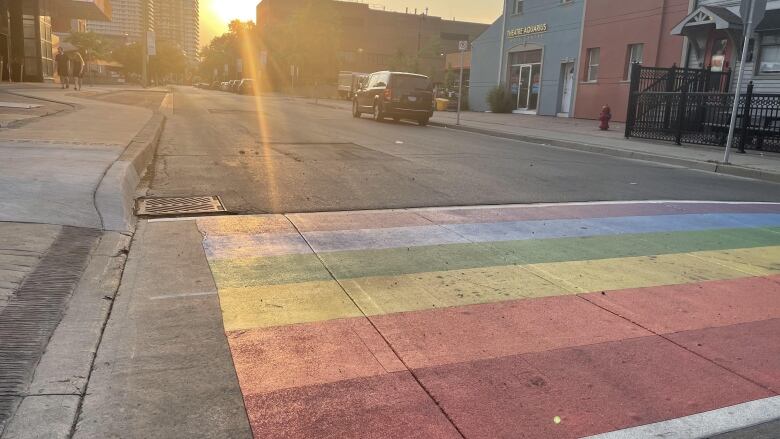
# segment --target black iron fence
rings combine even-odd
[[[715,72],[710,69],[696,69],[675,67],[669,68],[643,67],[639,64],[634,64],[631,71],[632,75],[632,91],[641,92],[681,92],[684,88],[689,92],[728,92],[731,81],[731,71]]]
[[[682,82],[678,91],[638,91],[646,77],[642,78],[641,70],[632,72],[632,91],[630,96],[625,136],[681,143],[722,146],[726,145],[734,101],[734,94],[723,91],[698,91],[701,84],[689,84]],[[756,94],[752,81],[748,86],[746,93],[740,95],[738,105],[734,145],[741,150],[753,149],[780,152],[780,94]],[[727,85],[720,84],[721,90],[728,89]]]

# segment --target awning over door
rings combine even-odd
[[[708,31],[713,29],[724,30],[742,30],[742,20],[739,15],[724,7],[710,6],[700,6],[690,14],[671,31],[671,35],[689,36],[694,35],[703,31]]]

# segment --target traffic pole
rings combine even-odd
[[[752,22],[755,5],[755,0],[750,0],[750,6],[747,25],[744,30],[744,40],[735,93],[726,148],[723,163],[729,164],[730,157],[733,144],[736,127],[737,115],[739,108],[739,100],[741,93],[741,89],[744,73],[744,68],[747,58],[747,54],[749,47],[750,32],[753,26]],[[743,117],[749,117],[749,114],[744,114]]]

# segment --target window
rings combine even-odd
[[[587,72],[586,77],[588,82],[596,82],[598,78],[600,58],[600,48],[592,48],[588,50],[588,57]]]
[[[512,15],[521,15],[523,12],[523,6],[524,0],[514,0],[512,10]]]
[[[624,79],[627,80],[631,78],[631,74],[633,67],[634,63],[642,64],[643,60],[643,44],[629,44],[627,51],[627,66],[625,70],[625,74]]]
[[[759,73],[780,73],[780,33],[776,33],[774,34],[764,34],[761,38],[759,58],[760,62],[759,69]]]

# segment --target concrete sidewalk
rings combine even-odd
[[[106,99],[99,100],[51,85],[12,84],[0,87],[0,204],[0,438],[69,437],[91,373],[95,354],[118,287],[129,245],[128,233],[133,231],[132,202],[139,178],[152,156],[165,117],[141,105],[122,105]]]
[[[610,155],[652,161],[737,176],[780,182],[780,154],[750,151],[746,154],[733,154],[730,165],[722,164],[724,149],[716,147],[684,145],[680,146],[670,143],[658,143],[636,139],[625,139],[624,134],[625,124],[611,123],[611,131],[600,131],[598,121],[512,114],[500,114],[468,112],[461,113],[461,126],[456,126],[457,114],[453,112],[436,112],[432,121],[433,125],[483,134],[506,137],[512,139]]]
[[[106,216],[111,221],[110,230],[127,229],[128,206],[109,205],[107,210],[101,211],[97,195],[111,167],[115,165],[149,123],[153,123],[152,132],[161,127],[161,120],[155,120],[152,111],[148,109],[83,98],[54,86],[17,89],[3,88],[3,100],[17,98],[21,95],[38,100],[38,117],[26,118],[23,124],[0,131],[0,154],[7,159],[0,162],[0,184],[4,189],[0,194],[0,221],[52,224],[103,229],[107,227]],[[68,110],[50,114],[40,109],[68,106]],[[114,184],[110,196],[119,197],[124,195],[119,184]]]

